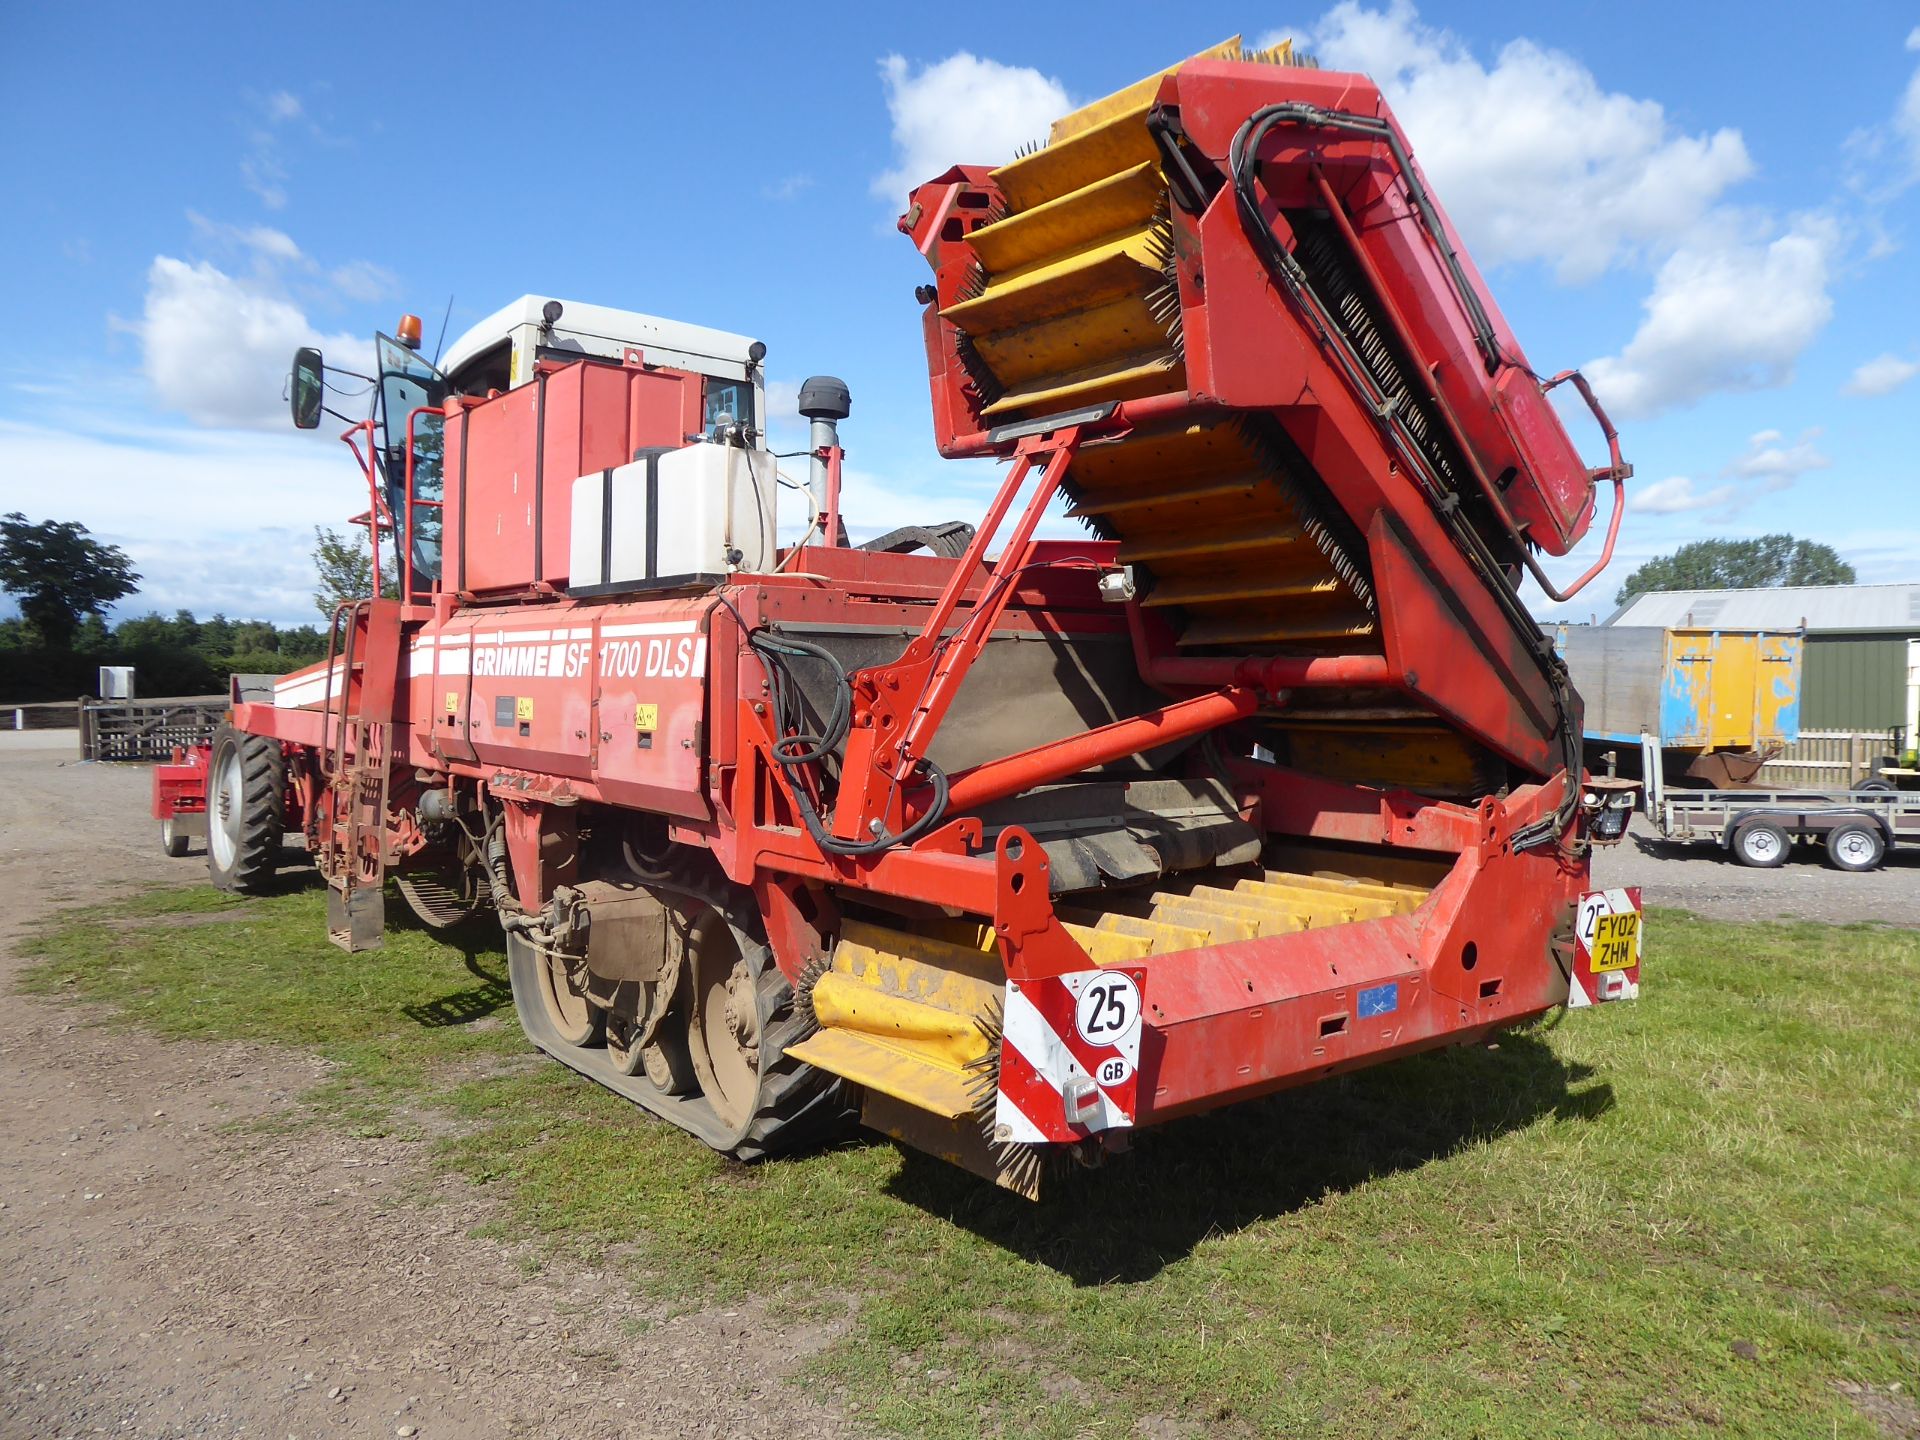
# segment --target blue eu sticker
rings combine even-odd
[[[1357,997],[1357,1011],[1359,1018],[1364,1019],[1390,1013],[1398,1008],[1398,986],[1396,981],[1359,990]]]

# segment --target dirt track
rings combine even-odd
[[[29,1440],[108,1433],[141,1437],[262,1436],[576,1437],[841,1435],[853,1428],[831,1406],[788,1385],[782,1377],[835,1332],[773,1323],[751,1305],[668,1318],[634,1302],[618,1277],[560,1266],[530,1279],[515,1248],[469,1234],[493,1214],[487,1200],[422,1173],[415,1146],[303,1129],[294,1135],[233,1132],[230,1122],[289,1109],[325,1072],[314,1059],[255,1047],[164,1043],[133,1037],[42,1001],[7,995],[0,1017],[0,1436]],[[52,908],[112,897],[132,885],[195,874],[193,861],[165,861],[145,812],[145,770],[65,763],[71,750],[24,747],[12,736],[0,749],[0,894],[0,993],[9,992],[18,964],[9,943]],[[432,1204],[398,1203],[433,1183]]]

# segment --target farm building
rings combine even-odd
[[[1800,723],[1803,731],[1885,732],[1908,729],[1910,645],[1920,640],[1920,583],[1651,592],[1634,596],[1603,622],[1608,627],[1693,627],[1787,631],[1805,628]]]

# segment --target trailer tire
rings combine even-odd
[[[1852,872],[1864,872],[1878,869],[1884,861],[1887,846],[1885,838],[1877,825],[1866,820],[1841,824],[1827,833],[1825,844],[1828,860],[1836,869]]]
[[[161,822],[161,842],[164,853],[170,858],[184,858],[189,852],[189,837],[179,831],[173,819],[169,818]]]
[[[209,761],[207,788],[209,878],[217,889],[253,895],[264,890],[277,868],[285,826],[286,759],[278,739],[244,733],[225,723],[215,733]]]
[[[1739,864],[1755,868],[1777,868],[1785,863],[1791,848],[1790,837],[1783,828],[1771,821],[1758,819],[1744,822],[1734,832],[1729,846]]]

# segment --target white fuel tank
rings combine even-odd
[[[776,557],[777,492],[776,463],[770,452],[702,441],[680,449],[642,452],[632,463],[580,477],[573,484],[569,593],[577,596],[715,584],[734,572],[758,573],[772,570]]]

